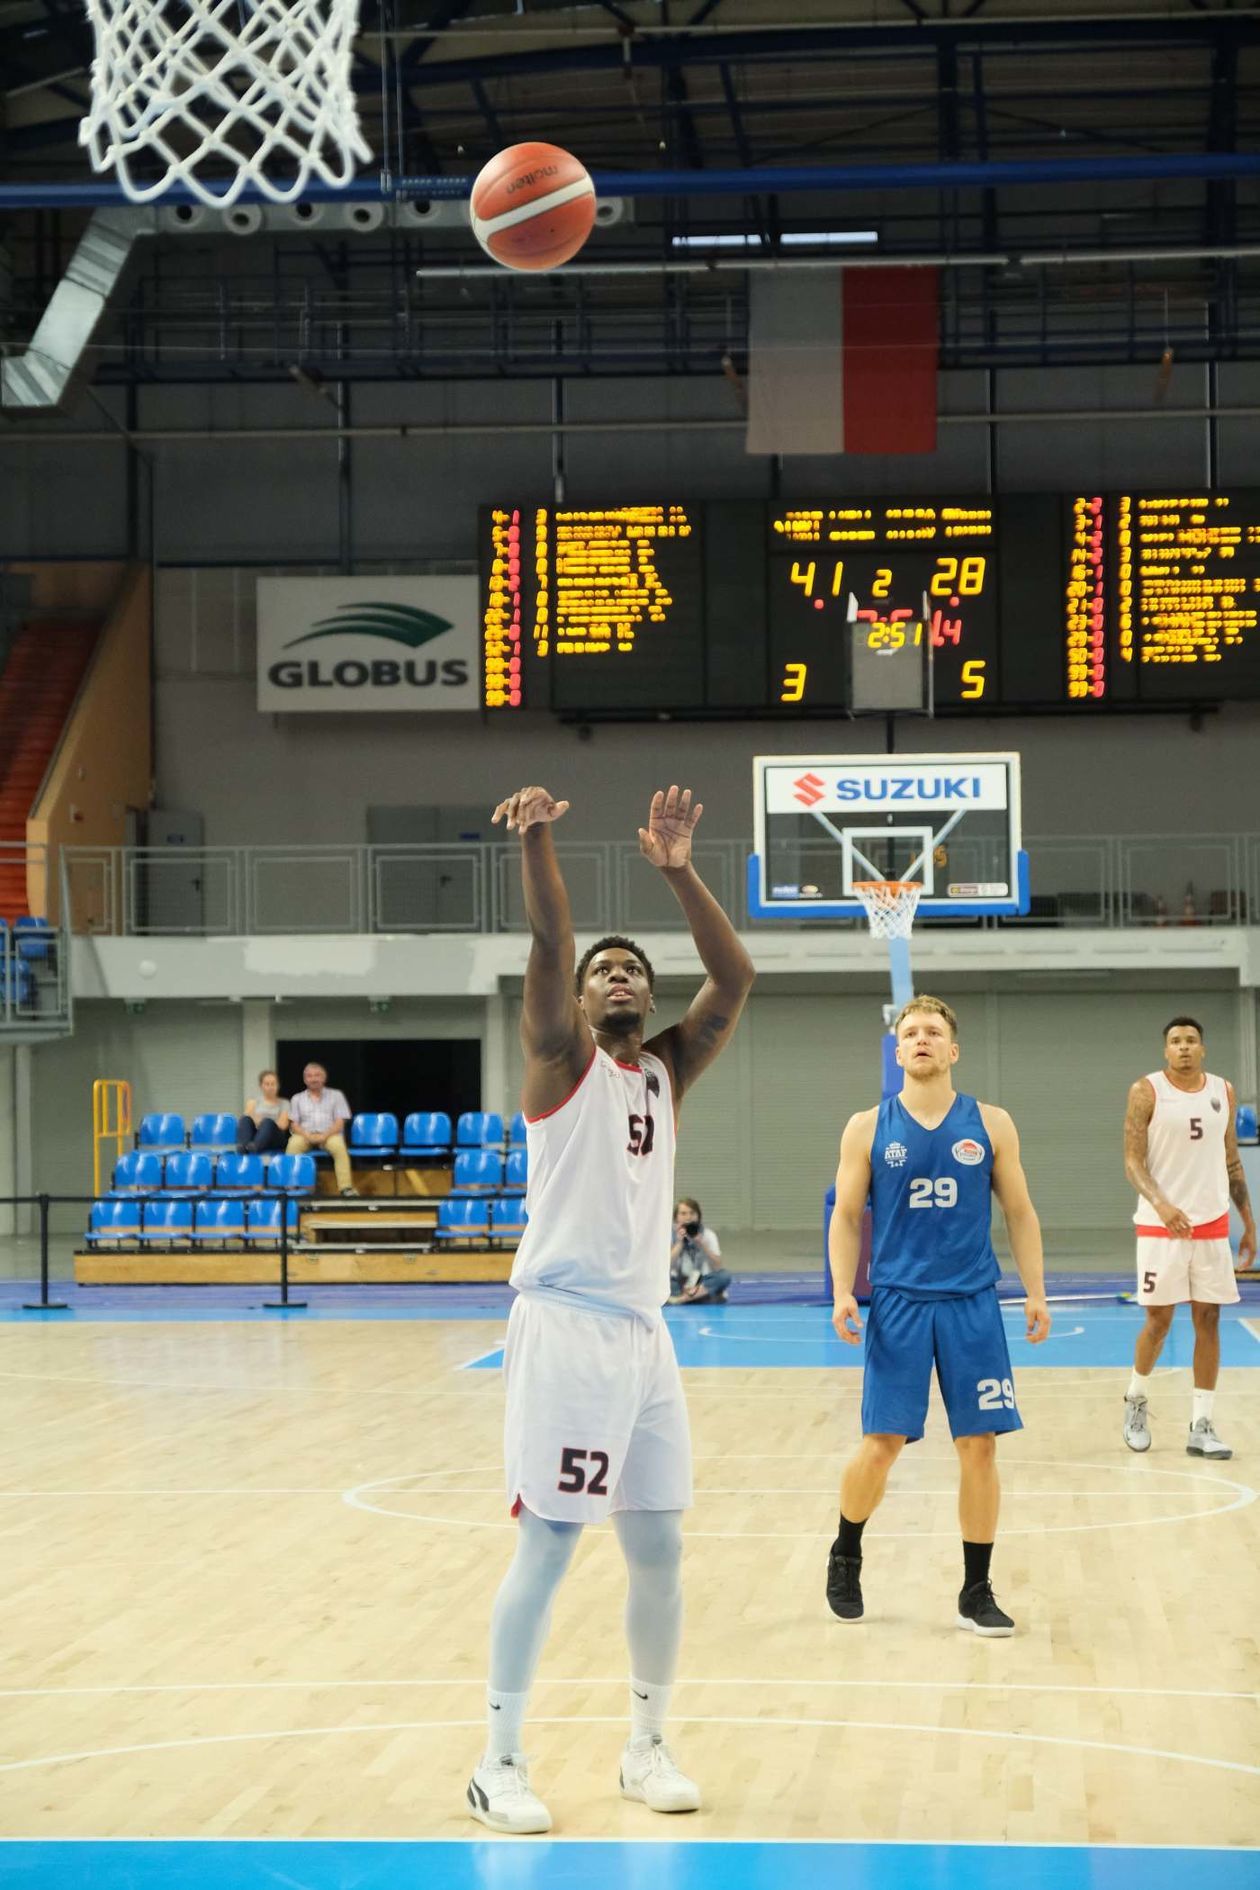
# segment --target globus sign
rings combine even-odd
[[[477,580],[471,576],[260,578],[257,582],[257,707],[268,712],[399,712],[479,709]]]

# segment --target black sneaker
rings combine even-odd
[[[844,1556],[834,1546],[829,1556],[826,1590],[827,1600],[833,1614],[843,1621],[858,1621],[862,1619],[864,1610],[860,1581],[861,1557]]]
[[[991,1582],[987,1580],[963,1588],[959,1595],[957,1625],[970,1630],[983,1637],[1008,1637],[1014,1634],[1015,1625],[1011,1617],[1004,1613],[996,1602]]]

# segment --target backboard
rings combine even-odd
[[[923,886],[917,917],[963,917],[1027,912],[1029,899],[1028,862],[1021,846],[1020,759],[1017,753],[993,752],[972,754],[759,756],[754,759],[755,849],[748,868],[748,904],[751,917],[840,919],[864,916],[853,881],[877,879],[917,880]]]

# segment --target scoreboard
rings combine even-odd
[[[960,715],[1041,707],[1093,713],[1104,707],[1260,699],[1260,491],[840,498],[805,504],[659,501],[599,507],[506,504],[483,509],[479,523],[485,706],[494,713],[533,708],[574,715],[843,714],[848,710],[848,650],[855,633],[876,653],[930,639],[936,707]]]

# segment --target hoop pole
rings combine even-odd
[[[895,1010],[899,1011],[914,996],[910,938],[891,937],[887,941],[888,947],[892,1000]]]

